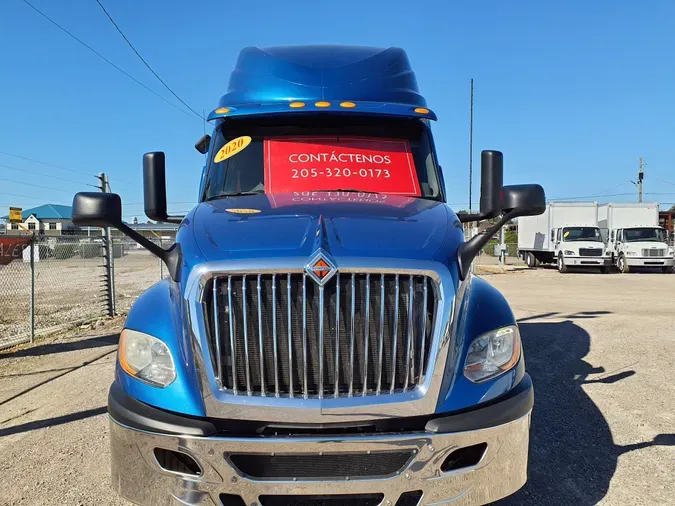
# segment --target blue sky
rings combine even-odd
[[[212,110],[224,92],[239,49],[246,46],[329,43],[403,47],[407,51],[429,105],[440,116],[434,130],[439,157],[445,170],[449,202],[457,209],[468,206],[468,139],[469,79],[475,78],[474,178],[474,209],[479,199],[479,150],[498,149],[505,153],[505,183],[542,183],[549,198],[607,195],[593,200],[634,201],[638,192],[629,181],[636,178],[639,156],[646,158],[645,200],[675,203],[675,31],[675,2],[614,0],[549,2],[535,1],[413,2],[397,0],[376,1],[262,0],[251,2],[152,0],[104,0],[104,4],[141,53],[178,94],[196,110]],[[195,201],[203,159],[192,146],[203,133],[203,122],[173,108],[114,69],[46,21],[21,0],[4,0],[0,5],[0,150],[45,161],[77,171],[71,172],[0,154],[0,174],[0,208],[70,202],[73,193],[97,182],[92,175],[104,170],[110,177],[112,189],[123,196],[125,219],[142,215],[141,158],[145,151],[162,150],[167,153],[168,196],[173,212],[188,210]],[[175,102],[125,44],[94,0],[31,0],[37,7],[157,93]],[[48,174],[68,181],[36,175],[27,171]]]

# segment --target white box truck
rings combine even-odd
[[[668,273],[672,272],[675,261],[672,248],[668,244],[668,234],[666,230],[659,226],[659,203],[609,203],[598,207],[598,223],[599,227],[608,231],[608,247],[613,263],[621,273],[629,272],[631,267],[657,267]]]
[[[548,202],[545,213],[535,216],[518,218],[518,253],[531,269],[542,263],[555,263],[561,273],[567,272],[568,267],[599,267],[606,273],[611,263],[611,257],[608,253],[598,223],[598,204],[594,202]]]

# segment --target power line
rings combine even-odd
[[[168,100],[129,74],[93,48],[77,37],[37,8],[27,0],[21,0],[26,4],[51,23],[58,28],[106,62],[117,70],[142,87],[168,104],[189,116],[189,113]]]
[[[86,183],[82,183],[82,182],[50,175],[21,168],[14,167],[3,164],[0,164],[0,166],[8,169],[31,174],[54,179],[61,181],[77,184],[79,185],[84,184],[87,186],[97,187]]]
[[[12,180],[4,178],[0,178],[0,181],[5,181],[17,184],[19,184],[33,187],[34,188],[39,188],[46,189],[54,191],[58,191],[67,193],[72,194],[73,192],[69,190],[57,189],[56,188],[39,185],[32,183]]]
[[[39,200],[44,201],[45,199],[41,197],[31,196],[6,192],[0,192],[0,194],[29,199],[32,200]],[[64,204],[61,202],[50,202],[52,203],[60,205],[71,205],[69,204]]]
[[[59,165],[54,164],[33,158],[28,157],[11,153],[4,151],[0,151],[0,154],[2,154],[24,160],[33,162],[50,167],[79,174],[82,174],[96,178],[99,176],[81,170],[77,170]],[[118,183],[125,184],[131,184],[124,181],[121,181],[115,178],[114,180]],[[55,177],[53,176],[48,176],[44,175],[47,177]],[[8,166],[2,165],[6,167]]]
[[[85,174],[94,177],[97,175],[86,173],[86,172],[73,169],[35,159],[3,151],[0,151],[0,153],[5,155],[17,158],[38,163],[47,166],[58,169],[75,173]]]
[[[600,194],[583,196],[561,197],[552,197],[546,200],[571,200],[591,198],[609,197],[618,196],[622,196],[635,195],[632,193],[617,193],[613,194]]]
[[[168,85],[147,62],[133,45],[123,32],[103,5],[100,0],[96,0],[97,3],[106,15],[109,20],[129,46],[142,62],[167,90],[181,103],[202,120],[206,121],[203,116],[198,113],[191,107],[176,93],[171,89]]]
[[[675,183],[674,183],[667,181],[664,180],[659,178],[654,178],[663,183],[664,183],[675,186]]]

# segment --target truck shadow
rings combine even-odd
[[[529,460],[528,482],[521,490],[512,496],[496,503],[501,506],[514,505],[554,505],[571,504],[583,506],[597,504],[606,495],[620,455],[624,453],[656,445],[675,446],[675,434],[661,434],[652,440],[624,446],[614,444],[610,428],[601,411],[581,387],[586,383],[615,383],[636,374],[634,370],[625,370],[616,374],[603,375],[604,367],[595,368],[583,360],[590,348],[590,336],[585,330],[569,320],[559,322],[531,321],[537,317],[521,319],[520,328],[524,346],[527,367],[535,386],[535,404],[532,419]],[[587,379],[590,374],[600,376]]]

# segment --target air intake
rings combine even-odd
[[[444,472],[457,470],[474,466],[480,462],[484,455],[487,449],[487,442],[461,448],[454,451],[448,456],[442,465],[440,469]]]
[[[187,475],[198,476],[202,476],[202,471],[200,467],[194,459],[185,453],[159,448],[154,448],[154,454],[158,464],[163,470]]]

